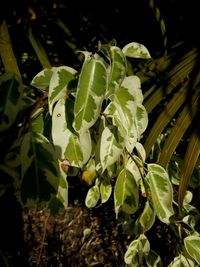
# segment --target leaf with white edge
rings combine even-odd
[[[124,140],[116,126],[107,126],[103,131],[101,136],[100,149],[100,160],[103,170],[103,171],[109,166],[118,160],[123,151],[124,145]]]
[[[150,229],[153,225],[155,221],[155,212],[152,206],[149,202],[150,201],[146,201],[144,209],[142,213],[139,218],[138,218],[136,222],[136,226],[140,232],[144,233]]]
[[[68,141],[64,154],[64,159],[65,157],[68,161],[69,160],[71,166],[78,167],[82,167],[84,163],[84,158],[82,150],[78,136],[73,133],[71,133],[68,137]]]
[[[91,131],[87,130],[84,132],[80,132],[79,135],[79,140],[81,148],[83,155],[83,160],[82,164],[85,164],[89,159],[91,155],[92,149],[92,144],[90,132]]]
[[[162,261],[160,257],[155,251],[151,250],[150,251],[146,258],[146,263],[148,267],[163,267],[163,265]]]
[[[130,265],[135,267],[140,266],[142,266],[144,260],[150,251],[150,245],[148,240],[144,234],[141,234],[138,239],[133,240],[129,245],[127,250],[124,256],[124,260],[126,264],[130,264]]]
[[[140,140],[142,134],[146,129],[148,125],[148,115],[146,110],[144,106],[139,104],[138,104],[136,112],[135,122],[135,126],[137,130],[138,140]]]
[[[138,153],[138,155],[141,159],[144,163],[146,159],[146,152],[142,144],[138,142],[135,144],[135,147]]]
[[[85,200],[85,204],[88,208],[92,208],[96,206],[100,198],[100,193],[98,185],[95,185],[89,189]]]
[[[41,71],[32,79],[31,84],[33,86],[41,90],[43,90],[43,91],[48,89],[49,87],[50,81],[53,74],[54,68],[50,68],[52,69],[45,69]]]
[[[128,169],[132,175],[133,175],[135,180],[139,187],[139,184],[141,180],[142,179],[140,169],[139,171],[138,167],[135,162],[132,158],[129,158],[126,165],[126,169]]]
[[[193,261],[187,257],[183,255],[178,255],[180,256],[175,257],[173,261],[171,262],[169,266],[172,267],[194,267],[196,266],[194,262],[195,261]]]
[[[81,131],[84,132],[94,125],[99,116],[101,110],[101,106],[104,99],[107,86],[107,71],[104,63],[100,60],[95,58],[95,55],[91,56],[87,56],[82,67],[78,82],[77,91],[74,108],[74,119],[73,126],[76,131],[79,132]]]
[[[119,88],[122,82],[125,77],[126,73],[126,59],[120,48],[116,46],[112,46],[110,47],[111,59],[111,68],[109,76],[108,86],[108,90],[106,96],[107,97],[109,98],[110,97],[112,98],[113,93],[114,95],[115,90]]]
[[[146,47],[142,44],[136,42],[132,42],[128,44],[123,47],[122,51],[126,57],[139,58],[147,59],[151,58],[151,56],[149,52]]]
[[[36,203],[44,201],[49,201],[54,194],[56,196],[59,184],[59,178],[60,174],[59,167],[57,159],[55,155],[55,151],[53,145],[42,135],[38,133],[34,132],[28,132],[24,137],[22,142],[20,151],[21,161],[21,200],[24,205],[34,202]]]
[[[53,74],[50,81],[49,88],[48,100],[49,108],[49,113],[52,114],[54,103],[55,105],[55,102],[64,97],[66,97],[67,93],[67,87],[70,81],[73,80],[77,71],[70,67],[66,66],[61,66],[53,69]]]
[[[189,236],[184,239],[184,245],[189,255],[200,265],[200,236]]]
[[[146,178],[149,184],[154,208],[157,215],[160,220],[164,223],[169,224],[170,222],[170,217],[174,214],[173,205],[172,206],[173,200],[173,189],[167,173],[163,167],[157,164],[156,164],[150,163],[152,164],[148,164],[148,172],[146,176]]]
[[[105,183],[103,183],[105,182],[101,183],[100,187],[101,203],[103,203],[107,202],[110,197],[112,192],[112,188],[111,184]]]
[[[116,90],[114,95],[113,102],[119,114],[121,121],[126,125],[125,128],[127,128],[129,130],[132,126],[134,122],[134,117],[135,119],[137,105],[133,93],[132,95],[132,91],[129,88],[121,87],[120,88]]]
[[[126,124],[124,124],[116,107],[113,102],[110,102],[104,111],[104,116],[105,114],[107,118],[111,118],[112,120],[113,125],[117,127],[119,131],[121,136],[123,136],[124,139],[127,139],[128,137],[128,129]]]
[[[141,88],[141,81],[139,77],[135,75],[133,75],[125,77],[121,85],[121,87],[128,88],[131,93],[134,97],[134,98],[137,103],[138,104],[142,104],[144,98],[143,95]]]
[[[114,189],[114,200],[116,217],[118,217],[119,212],[122,211],[128,214],[132,214],[136,212],[138,208],[139,200],[139,189],[134,177],[130,171],[126,169],[122,169],[117,178]]]
[[[65,98],[61,98],[56,104],[53,111],[52,118],[52,137],[54,145],[58,153],[60,159],[64,159],[66,157],[64,156],[66,148],[69,142],[69,136],[71,136],[71,132],[67,128],[65,104]]]
[[[57,197],[62,204],[65,209],[68,205],[68,183],[66,178],[66,174],[62,169],[61,167],[60,170],[60,179],[57,195]]]

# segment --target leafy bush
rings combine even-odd
[[[177,241],[174,253],[175,257],[169,266],[197,266],[200,262],[199,254],[200,238],[196,225],[199,219],[199,211],[191,205],[192,193],[188,191],[184,199],[183,208],[178,211],[177,196],[176,191],[170,180],[168,173],[162,166],[152,162],[148,164],[145,150],[141,141],[148,124],[148,115],[143,103],[143,95],[139,77],[134,75],[128,75],[129,71],[127,57],[149,59],[150,55],[146,47],[137,43],[129,43],[122,49],[115,45],[99,45],[98,51],[94,53],[83,51],[78,52],[85,58],[80,72],[69,66],[53,67],[49,69],[44,69],[34,77],[28,90],[17,76],[6,74],[0,78],[2,100],[0,116],[1,126],[1,144],[5,144],[4,151],[0,166],[1,176],[5,178],[5,184],[0,187],[5,191],[7,186],[14,185],[17,198],[24,207],[36,203],[47,202],[51,212],[58,212],[60,206],[67,207],[68,201],[68,189],[67,176],[75,176],[80,175],[81,180],[90,186],[85,201],[86,207],[91,208],[105,204],[113,193],[114,199],[114,206],[116,217],[124,230],[133,240],[128,247],[124,257],[125,265],[130,266],[163,266],[162,259],[152,248],[146,234],[152,230],[157,219],[161,225],[166,225],[171,228]],[[8,143],[8,135],[12,136]]]

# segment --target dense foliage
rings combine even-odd
[[[158,222],[161,227],[171,229],[177,244],[172,253],[170,266],[197,266],[200,262],[199,254],[200,240],[198,195],[199,185],[199,155],[200,151],[199,124],[199,98],[200,92],[198,58],[200,49],[180,43],[166,51],[166,31],[164,21],[153,1],[148,1],[160,24],[165,52],[155,59],[151,58],[150,54],[144,45],[134,42],[129,43],[120,48],[115,41],[108,43],[98,43],[92,52],[77,48],[86,46],[77,40],[61,20],[56,20],[55,24],[65,36],[65,43],[73,55],[67,65],[55,62],[59,54],[55,53],[53,59],[46,54],[44,47],[53,44],[51,36],[49,41],[39,40],[45,36],[44,31],[40,37],[34,35],[34,27],[38,28],[33,22],[39,21],[33,6],[26,8],[31,16],[28,33],[29,40],[43,69],[31,75],[23,71],[22,77],[13,52],[6,21],[2,22],[0,32],[0,52],[4,69],[0,82],[1,105],[0,110],[0,132],[1,154],[0,168],[2,197],[12,188],[15,197],[22,207],[45,202],[52,213],[57,213],[60,207],[68,207],[68,177],[80,177],[80,181],[88,184],[89,188],[85,201],[86,206],[91,209],[99,205],[104,205],[113,196],[115,214],[124,231],[133,240],[128,247],[123,260],[127,266],[162,266],[162,260],[157,252],[153,249],[149,238]],[[24,52],[21,64],[22,70],[25,62],[30,68],[37,62]],[[45,27],[52,25],[53,19],[44,23]],[[17,25],[21,27],[25,25],[19,20]],[[93,47],[90,43],[87,48]]]

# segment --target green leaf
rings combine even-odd
[[[150,188],[154,208],[157,215],[160,220],[165,223],[168,224],[170,223],[170,217],[174,214],[173,205],[172,207],[173,197],[173,189],[167,173],[164,168],[156,164],[150,163],[152,164],[148,164],[148,172],[146,178],[148,180]]]
[[[148,267],[163,267],[163,265],[162,261],[160,257],[155,251],[151,250],[150,251],[146,258],[146,262]]]
[[[126,169],[124,169],[119,173],[114,189],[114,197],[115,209],[116,217],[118,217],[119,212],[122,211],[128,214],[132,214],[135,213],[138,208],[139,200],[139,189],[134,177],[130,171]]]
[[[110,97],[112,98],[113,93],[114,95],[115,90],[119,88],[121,84],[125,77],[126,73],[126,59],[120,48],[115,46],[111,46],[110,48],[111,58],[112,63],[111,64],[111,68],[109,76],[108,88],[107,95],[108,99]]]
[[[118,160],[120,156],[122,153],[124,145],[124,139],[120,134],[117,127],[115,126],[107,126],[103,131],[101,136],[100,151],[100,160],[103,170],[104,171],[107,167],[111,165]]]
[[[146,47],[143,45],[139,43],[135,42],[132,42],[124,46],[124,48],[122,50],[125,56],[127,57],[138,58],[142,58],[147,59],[151,58],[150,54]]]
[[[190,256],[200,265],[200,237],[198,236],[189,236],[184,239],[184,244],[187,251]]]
[[[136,227],[140,233],[144,233],[150,229],[153,225],[155,221],[155,212],[152,206],[149,202],[150,201],[146,201],[144,209],[142,213],[138,219],[137,220],[135,224],[136,224]]]
[[[68,184],[66,176],[66,174],[60,166],[60,176],[58,189],[57,194],[57,198],[60,202],[64,208],[67,208],[68,204]]]
[[[126,252],[124,256],[124,260],[126,264],[131,264],[131,267],[133,266],[135,267],[142,266],[143,264],[144,259],[148,254],[150,250],[150,245],[148,240],[144,234],[141,234],[139,237],[130,243]]]
[[[66,103],[64,98],[61,98],[56,104],[53,111],[52,120],[52,136],[53,142],[57,152],[59,158],[68,160],[72,166],[77,167],[82,167],[86,163],[90,156],[91,152],[91,139],[89,131],[81,133],[79,136],[69,130],[68,127],[66,117]],[[70,110],[68,110],[68,115],[70,115]],[[69,104],[71,103],[66,102]],[[69,122],[70,125],[70,121]]]
[[[175,257],[173,261],[173,262],[170,263],[170,266],[173,267],[195,267],[195,266],[194,262],[190,259],[183,255],[178,255],[180,256]]]
[[[104,98],[107,86],[107,73],[105,65],[101,60],[95,58],[95,56],[89,55],[86,58],[81,71],[78,83],[77,91],[74,108],[74,121],[73,125],[74,129],[78,132],[82,131],[84,132],[94,125],[99,116],[101,110],[101,106]]]
[[[53,74],[50,81],[49,88],[48,100],[49,106],[49,111],[51,115],[52,113],[53,107],[55,103],[55,102],[64,97],[66,97],[67,93],[67,87],[70,81],[73,80],[77,71],[70,67],[66,66],[61,66],[53,69]]]
[[[50,68],[52,69],[45,69],[41,71],[32,79],[31,84],[33,86],[41,90],[47,90],[49,86],[51,78],[52,77],[54,68]]]
[[[135,122],[135,126],[137,130],[138,141],[139,139],[140,141],[142,133],[146,130],[148,123],[148,115],[146,110],[144,106],[138,104],[136,112]]]
[[[106,183],[102,182],[100,186],[101,204],[102,203],[103,203],[107,202],[111,195],[112,191],[112,187],[110,183]]]
[[[98,185],[95,185],[89,189],[85,200],[85,203],[88,208],[92,208],[96,206],[100,198],[100,193]]]
[[[49,201],[52,196],[57,194],[58,187],[59,183],[59,178],[60,174],[57,159],[55,156],[55,151],[52,145],[45,137],[38,133],[32,132],[28,132],[24,137],[23,141],[22,141],[20,154],[21,158],[21,180],[22,178],[21,187],[21,200],[24,205],[28,205],[33,202]]]
[[[23,87],[22,80],[16,75],[8,73],[1,75],[0,80],[0,96],[1,94],[0,101],[0,132],[2,132],[8,129],[14,124],[19,113],[22,102],[23,92]]]

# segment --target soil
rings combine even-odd
[[[12,201],[5,200],[5,206],[4,223],[1,227],[0,239],[0,267],[15,267],[80,267],[85,266],[124,267],[124,255],[127,245],[130,241],[123,232],[115,217],[113,206],[113,199],[104,204],[92,209],[88,209],[85,205],[84,201],[88,188],[84,188],[81,192],[76,192],[77,189],[74,187],[69,189],[69,204],[67,208],[60,211],[59,215],[53,215],[49,213],[48,209],[40,205],[28,208],[21,209],[15,205],[15,209],[19,213],[8,217],[6,213],[13,205]],[[84,236],[84,230],[89,234]]]

